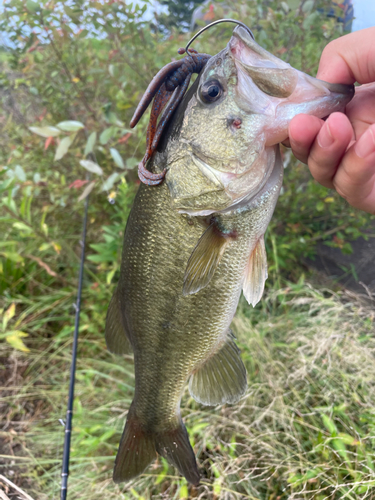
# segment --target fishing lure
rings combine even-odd
[[[189,48],[192,42],[204,31],[214,25],[224,22],[231,22],[242,26],[249,32],[254,40],[254,37],[250,29],[240,21],[229,19],[222,19],[213,22],[201,29],[189,42],[186,47],[178,50],[179,54],[187,53],[183,59],[169,63],[159,71],[152,80],[138,105],[130,123],[130,127],[134,128],[146,110],[153,98],[155,97],[151,111],[150,119],[147,130],[146,143],[146,152],[142,160],[138,166],[138,175],[140,180],[145,184],[151,186],[160,184],[163,180],[166,173],[165,169],[160,173],[153,173],[146,169],[147,161],[151,158],[157,147],[163,132],[171,117],[185,94],[190,82],[192,74],[196,73],[199,74],[205,66],[211,56],[204,53],[198,53],[196,50]]]

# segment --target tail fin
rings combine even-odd
[[[142,473],[146,468],[156,457],[156,451],[165,458],[180,471],[191,484],[198,485],[200,478],[193,450],[190,444],[187,431],[180,417],[177,423],[177,428],[155,434],[145,432],[142,428],[137,418],[132,404],[129,411],[124,431],[120,443],[115,463],[113,478],[114,482],[118,483],[131,480]]]
[[[143,431],[135,413],[134,409],[132,404],[129,411],[125,427],[120,443],[116,458],[113,479],[115,483],[118,483],[131,480],[143,472],[146,468],[156,457],[156,451],[155,447],[154,436]]]
[[[180,417],[176,428],[163,433],[158,433],[155,440],[156,444],[156,449],[159,454],[168,460],[168,462],[175,466],[186,479],[192,484],[198,486],[200,479],[200,477],[193,450],[190,444],[188,434]]]

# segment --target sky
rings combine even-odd
[[[352,31],[357,31],[366,28],[375,26],[375,0],[352,0],[353,2],[355,19],[354,19],[352,27]]]

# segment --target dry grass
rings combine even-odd
[[[69,498],[83,500],[148,498],[257,499],[356,499],[375,498],[374,445],[375,411],[375,366],[374,307],[353,295],[336,294],[301,283],[268,294],[261,306],[253,310],[241,302],[234,326],[249,375],[249,389],[238,405],[206,408],[194,402],[186,390],[182,405],[184,418],[201,467],[202,485],[198,488],[189,487],[164,460],[159,460],[138,479],[127,485],[114,485],[111,480],[113,461],[133,392],[132,359],[121,360],[105,351],[103,336],[91,333],[84,321],[80,342],[69,489]],[[64,418],[68,378],[70,342],[61,334],[39,352],[41,341],[37,341],[28,359],[29,369],[10,404],[18,415],[23,415],[23,428],[11,438],[18,441],[20,448],[10,469],[33,480],[27,492],[39,500],[58,499],[63,438],[64,432],[58,418]],[[27,419],[25,403],[39,409],[35,417]]]

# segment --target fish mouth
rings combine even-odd
[[[237,69],[238,79],[237,92],[239,101],[246,110],[263,116],[261,125],[266,138],[265,146],[272,146],[285,140],[288,136],[288,127],[291,119],[295,116],[302,113],[324,118],[337,111],[343,111],[354,95],[354,86],[327,82],[315,78],[296,69],[259,46],[243,27],[236,27],[229,43],[229,49]]]
[[[326,82],[322,80],[314,79],[320,82],[332,93],[342,94],[343,96],[347,96],[350,100],[353,98],[355,89],[353,85],[342,84]]]

